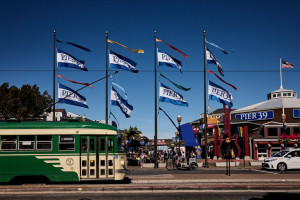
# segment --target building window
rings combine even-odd
[[[269,127],[267,130],[267,136],[270,137],[276,137],[274,136],[278,137],[278,131],[277,127]]]
[[[267,145],[265,144],[258,144],[257,153],[258,160],[262,160],[266,157],[268,157],[267,150]]]
[[[300,134],[300,127],[293,127],[293,133],[296,134]]]
[[[276,98],[276,94],[273,94],[273,98]]]
[[[278,92],[277,97],[281,97],[281,94],[279,93]]]
[[[288,93],[288,96],[292,96],[292,94],[290,93]]]
[[[283,93],[283,96],[287,96],[287,93]]]
[[[34,143],[35,139],[34,136],[19,136],[19,151],[33,151],[34,149]]]

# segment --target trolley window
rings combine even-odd
[[[16,151],[16,146],[17,136],[2,136],[1,139],[1,151]]]
[[[38,135],[37,137],[36,146],[36,150],[39,151],[51,151],[52,149],[52,136],[50,135]]]
[[[113,149],[113,138],[109,138],[108,140],[108,144],[107,145],[108,151],[112,151]]]
[[[33,151],[34,149],[34,143],[35,139],[33,135],[29,135],[31,136],[19,136],[19,151]]]
[[[59,150],[62,151],[74,151],[75,149],[75,138],[72,136],[68,135],[66,136],[60,136],[59,145]]]

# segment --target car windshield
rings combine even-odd
[[[281,157],[288,153],[290,151],[283,151],[275,153],[272,157]]]

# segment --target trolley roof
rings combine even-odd
[[[95,122],[73,122],[65,121],[63,122],[0,122],[0,129],[104,129],[116,131],[117,130],[115,127],[105,124],[103,124]]]
[[[115,135],[117,134],[117,130],[115,127],[108,125],[95,122],[71,122],[65,121],[67,122],[0,122],[0,134],[3,135],[19,134],[26,135],[39,134],[43,135],[48,134],[54,135],[61,134],[89,134],[94,135],[96,134]]]

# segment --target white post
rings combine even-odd
[[[280,57],[280,82],[281,82],[280,89],[283,89],[282,84],[282,69],[281,71],[282,66],[281,65],[282,65],[282,61]]]

